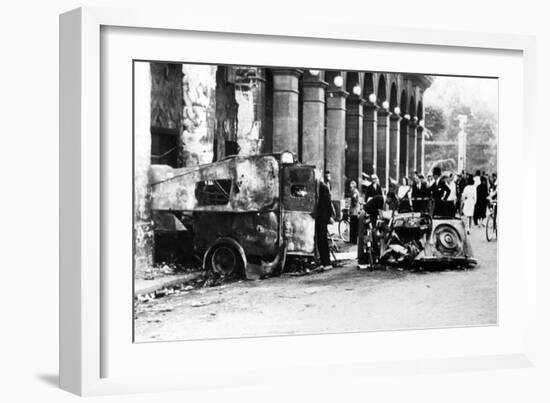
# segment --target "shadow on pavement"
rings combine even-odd
[[[57,387],[55,388],[59,387],[59,378],[58,374],[46,373],[38,373],[40,374],[35,374],[35,377],[40,380],[44,383],[50,386]]]

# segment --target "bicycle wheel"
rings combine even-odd
[[[494,216],[491,214],[488,218],[486,224],[486,237],[487,241],[490,241],[496,237],[496,229]]]
[[[341,219],[343,220],[339,221],[338,226],[339,235],[342,241],[347,242],[351,241],[350,240],[350,222],[345,219]]]

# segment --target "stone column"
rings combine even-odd
[[[369,174],[376,173],[377,159],[377,109],[376,105],[371,104],[363,106],[363,163],[362,172]]]
[[[345,145],[346,107],[346,99],[349,94],[341,90],[329,90],[327,100],[327,128],[325,140],[325,169],[331,171],[332,183],[332,196],[333,200],[342,200],[344,197],[344,183]]]
[[[327,83],[315,77],[309,77],[304,79],[303,84],[303,104],[302,127],[302,163],[315,165],[319,172],[324,172],[324,154],[325,116],[325,99]]]
[[[416,138],[417,126],[415,122],[411,121],[409,125],[409,131],[408,129],[409,135],[408,160],[407,165],[408,163],[408,169],[410,174],[417,170],[416,154],[417,154],[416,148],[417,142]]]
[[[298,114],[299,78],[302,70],[292,69],[273,69],[273,152],[290,151],[298,155],[298,126],[299,128]]]
[[[376,168],[380,181],[382,187],[388,188],[389,158],[389,131],[390,127],[389,118],[390,113],[384,109],[380,109],[378,112],[377,127],[377,161]]]
[[[241,68],[237,69],[237,79],[235,87],[235,99],[238,105],[237,118],[237,142],[240,149],[239,155],[253,155],[260,154],[263,148],[264,137],[262,124],[265,122],[265,86],[264,69],[252,67],[253,68]]]
[[[254,110],[255,121],[259,123],[259,138],[264,142],[265,134],[266,106],[266,85],[265,68],[257,68],[257,71],[255,79],[255,84],[253,88]],[[261,149],[257,151],[261,154]]]
[[[399,171],[401,176],[405,176],[409,177],[408,162],[409,147],[408,124],[409,123],[407,119],[402,119],[400,123],[399,146],[400,151],[399,164]]]
[[[350,181],[354,179],[359,186],[363,163],[363,108],[364,100],[356,95],[352,95],[347,99],[346,106],[346,123],[345,132],[346,146],[345,159],[346,191]]]
[[[390,116],[389,155],[389,178],[399,182],[400,171],[399,170],[400,148],[400,119],[399,115],[393,114]]]
[[[417,127],[417,135],[416,142],[417,140],[416,151],[416,167],[417,171],[424,173],[424,141],[423,130],[424,130],[422,126]]]

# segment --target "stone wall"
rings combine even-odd
[[[136,62],[134,69],[134,120],[134,221],[135,267],[138,276],[153,264],[154,235],[150,204],[151,128],[174,131],[177,138],[177,167],[185,167],[212,162],[214,155],[214,142],[216,123],[216,66],[188,65],[161,63]]]
[[[184,64],[181,66],[183,74],[182,82],[183,96],[182,130],[181,137],[181,152],[182,166],[186,167],[213,162],[214,153],[214,137],[216,122],[216,72],[217,66]]]
[[[183,102],[182,73],[182,69],[181,64],[150,63],[150,97],[149,95],[150,103],[151,126],[160,128],[169,129],[181,130]],[[139,82],[136,76],[136,87],[143,84]]]
[[[151,149],[150,118],[153,105],[151,101],[151,91],[152,85],[151,70],[148,62],[135,62],[134,69],[134,136],[134,231],[135,265],[136,274],[143,273],[147,267],[152,264],[153,254],[153,230],[151,218],[149,184],[149,170],[151,158]]]

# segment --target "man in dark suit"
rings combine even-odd
[[[450,190],[443,179],[441,173],[441,168],[437,166],[433,170],[434,182],[430,188],[430,192],[432,199],[433,197],[434,205],[433,216],[448,216],[449,214],[447,210],[447,198],[450,194]]]
[[[330,190],[328,185],[323,181],[319,181],[319,193],[317,207],[317,211],[315,223],[315,232],[317,247],[320,257],[322,268],[326,270],[332,269],[332,265],[330,259],[330,255],[328,241],[328,231],[327,227],[335,215],[334,207],[332,203]],[[327,170],[325,173],[325,179],[328,175],[330,179],[330,174]]]
[[[427,210],[427,203],[428,191],[427,184],[420,179],[422,179],[418,172],[414,172],[413,181],[414,182],[412,187],[411,194],[412,201],[413,207],[413,211],[418,212],[425,213]]]
[[[331,181],[331,175],[330,171],[326,170],[324,173],[324,183],[328,188],[330,192],[332,190]]]
[[[378,176],[376,174],[372,174],[371,177],[371,183],[370,185],[366,187],[365,192],[364,198],[366,203],[371,197],[373,197],[377,195],[382,195],[382,189],[380,185]]]

